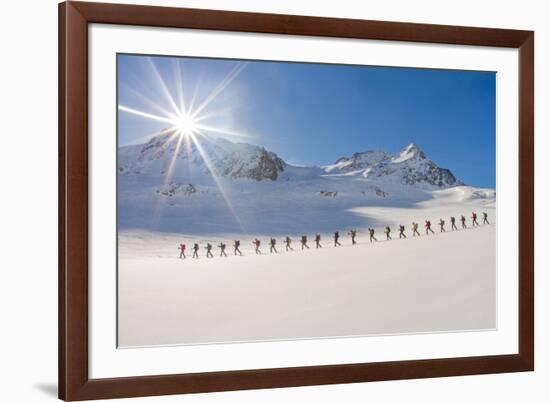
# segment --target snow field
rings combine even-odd
[[[407,232],[408,239],[368,243],[368,236],[360,229],[358,246],[351,246],[349,238],[342,233],[343,247],[333,248],[325,237],[323,249],[315,250],[311,238],[309,250],[299,251],[299,241],[293,242],[294,252],[267,255],[268,245],[263,241],[264,256],[252,256],[252,245],[242,240],[244,257],[206,259],[201,248],[201,260],[177,259],[179,238],[172,235],[148,233],[122,235],[120,239],[119,282],[119,347],[226,342],[259,341],[286,339],[493,329],[496,324],[496,271],[495,224],[468,230],[411,238]],[[281,252],[285,247],[279,240],[277,246]],[[384,234],[377,230],[378,239],[382,240]],[[392,237],[399,237],[395,230]]]

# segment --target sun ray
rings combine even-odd
[[[166,133],[168,131],[166,130],[162,130],[160,131],[155,131],[146,135],[136,138],[130,143],[126,144],[129,145],[139,145],[149,141],[153,138]]]
[[[172,135],[162,144],[162,150],[165,150],[171,143],[177,139],[179,135],[178,131],[173,128],[169,128],[171,129],[164,130],[161,134],[170,134],[172,131]]]
[[[251,138],[252,136],[248,134],[237,132],[222,128],[213,126],[196,123],[194,125],[197,130],[201,130],[218,134],[224,134],[232,137]]]
[[[173,119],[167,118],[153,114],[145,112],[122,105],[118,105],[118,109],[125,112],[148,118],[154,120],[171,124],[175,123]]]
[[[194,121],[198,123],[198,122],[218,117],[222,117],[226,116],[229,112],[229,108],[225,108],[223,109],[217,109],[207,113],[203,113],[195,117]]]
[[[221,194],[227,206],[233,217],[243,233],[245,232],[243,225],[232,204],[229,197],[227,192],[223,185],[215,167],[194,133],[189,135],[189,136],[203,160]]]
[[[175,169],[177,159],[179,156],[180,149],[183,139],[185,136],[178,130],[176,130],[173,137],[177,137],[177,141],[175,149],[169,164],[168,168],[165,173],[165,177],[164,182],[165,185],[170,183]]]
[[[173,129],[167,129],[169,130],[164,130],[159,134],[162,135],[167,135],[171,133],[172,131],[172,133],[166,141],[164,141],[160,147],[160,149],[157,149],[155,153],[155,157],[157,157],[161,156],[163,152],[165,152],[172,142],[174,142],[178,137],[177,131]]]
[[[148,57],[147,59],[156,79],[162,90],[167,100],[170,104],[176,114],[178,114],[181,112],[177,106],[174,100],[161,75],[152,58]]]
[[[179,109],[182,114],[187,114],[186,105],[184,96],[183,79],[182,67],[179,59],[172,59],[172,64],[174,72],[174,75],[176,83],[175,83],[179,104]]]
[[[129,91],[140,99],[151,107],[155,109],[164,115],[169,118],[174,119],[176,118],[176,116],[168,111],[158,104],[154,102],[148,97],[130,86],[130,85],[123,83],[120,84],[125,90]]]
[[[185,135],[184,138],[185,143],[184,141],[185,152],[186,158],[184,158],[185,167],[184,171],[186,180],[190,180],[191,176],[191,154],[192,156],[191,140],[190,135]]]
[[[228,75],[218,85],[196,109],[192,111],[192,116],[198,116],[218,95],[224,91],[227,87],[242,71],[248,64],[247,62],[243,63],[240,63],[232,69]]]
[[[194,112],[194,108],[195,104],[198,94],[198,92],[203,80],[203,74],[201,73],[194,88],[192,97],[190,103],[189,108],[189,112],[191,115],[195,114]]]

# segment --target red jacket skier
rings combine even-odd
[[[260,248],[260,244],[261,244],[260,240],[256,238],[252,243],[254,244],[255,248],[256,255],[257,254],[261,254],[261,252],[259,248]]]
[[[426,234],[427,236],[429,231],[430,232],[433,234],[434,232],[431,228],[431,221],[427,220],[425,222]]]
[[[180,250],[180,254],[179,258],[181,258],[185,259],[186,257],[185,253],[186,247],[186,245],[182,243],[181,243],[178,249]]]
[[[474,212],[472,212],[472,225],[475,226],[479,226],[479,223],[477,221],[477,214]]]

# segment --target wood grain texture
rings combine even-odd
[[[519,241],[519,259],[518,263],[519,289],[519,353],[527,366],[532,370],[534,369],[534,35],[533,32],[519,48],[519,227],[523,231]]]
[[[403,23],[376,21],[273,14],[194,9],[151,6],[131,6],[119,4],[84,3],[74,2],[75,7],[86,16],[88,22],[143,26],[150,26],[264,33],[364,39],[407,41],[505,47],[519,47],[529,35],[529,31],[439,25],[431,24]]]
[[[95,3],[66,2],[59,5],[59,398],[66,400],[78,400],[283,387],[465,375],[534,370],[534,121],[534,33],[529,31],[464,27],[265,14]],[[519,353],[514,355],[488,356],[391,362],[200,373],[90,380],[88,373],[88,65],[88,23],[98,23],[316,36],[502,47],[519,48],[519,209],[520,227],[524,228],[519,243]]]
[[[59,266],[59,340],[59,394],[69,400],[77,395],[88,381],[88,160],[87,47],[87,21],[70,3],[60,4],[60,28],[62,41],[59,48],[60,64],[59,153],[59,237],[60,243]]]

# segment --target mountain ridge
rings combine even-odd
[[[375,182],[384,181],[406,185],[428,185],[440,188],[446,188],[463,184],[449,169],[441,168],[433,161],[414,143],[407,144],[398,154],[391,154],[381,150],[370,150],[353,153],[350,157],[344,156],[337,159],[334,164],[319,166],[295,166],[286,162],[275,153],[268,150],[264,147],[243,142],[235,142],[219,137],[200,137],[200,146],[185,138],[180,140],[169,131],[164,131],[143,144],[131,145],[119,147],[119,155],[118,172],[123,175],[166,175],[169,171],[176,176],[194,173],[210,175],[213,170],[217,175],[231,179],[248,179],[258,181],[270,181],[300,179],[311,177],[353,177]]]

